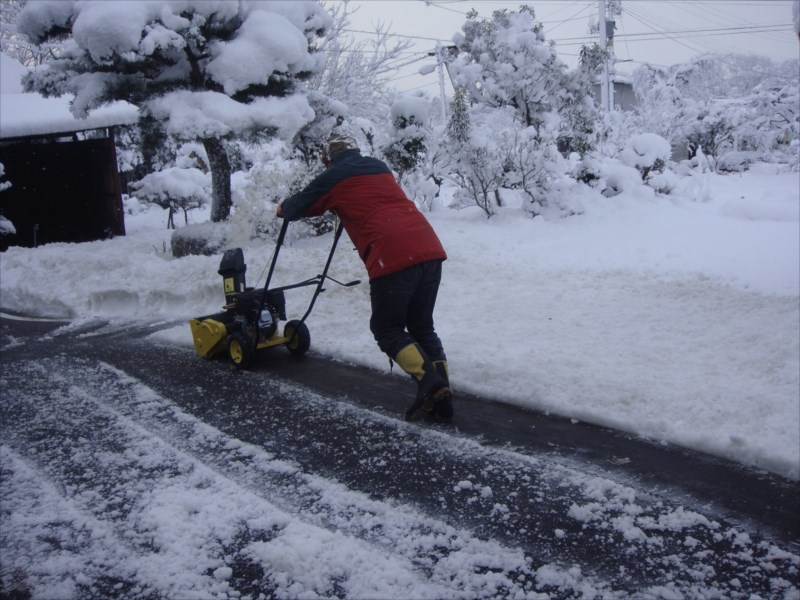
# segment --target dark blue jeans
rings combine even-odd
[[[441,278],[442,260],[435,260],[418,264],[398,272],[376,278],[370,282],[370,292],[372,311],[370,322],[370,328],[380,349],[393,359],[401,349],[416,342],[433,361],[446,359],[441,341],[434,329],[433,313]]]

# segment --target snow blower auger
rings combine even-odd
[[[241,248],[227,250],[223,255],[218,272],[222,277],[226,304],[222,312],[193,319],[189,321],[196,351],[202,358],[209,358],[226,351],[235,367],[241,369],[248,367],[257,351],[284,344],[292,355],[301,356],[310,348],[310,333],[305,323],[327,279],[345,287],[360,284],[359,280],[343,283],[327,275],[342,229],[341,222],[336,228],[332,246],[322,273],[299,283],[268,289],[289,222],[284,221],[278,237],[264,288],[256,289],[246,287],[246,266]],[[281,335],[278,331],[279,321],[286,320],[285,291],[311,285],[317,285],[306,312],[301,319],[287,321]]]

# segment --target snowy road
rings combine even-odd
[[[143,324],[105,326],[101,322],[58,328],[53,324],[24,324],[3,319],[0,460],[0,564],[3,592],[44,598],[103,597],[149,598],[276,597],[419,598],[529,597],[800,598],[797,484],[698,456],[687,460],[687,453],[576,424],[504,410],[464,416],[454,426],[410,425],[399,420],[409,382],[313,357],[296,364],[279,355],[265,357],[252,372],[234,372],[224,362],[199,360],[190,350],[152,343]],[[646,476],[648,462],[660,452],[664,470]]]

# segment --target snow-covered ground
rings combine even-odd
[[[696,177],[703,194],[684,192],[665,197],[628,193],[609,199],[586,193],[581,215],[558,220],[531,219],[512,206],[489,220],[477,209],[456,211],[439,208],[428,215],[448,251],[435,321],[448,355],[454,389],[616,428],[719,455],[792,478],[800,479],[800,185],[797,174],[775,165],[756,165],[747,173],[723,176],[707,173]],[[91,243],[46,245],[37,249],[11,248],[0,257],[0,304],[3,309],[43,316],[67,316],[77,320],[102,317],[114,320],[191,317],[218,311],[223,300],[218,257],[171,258],[165,212],[157,209],[126,216],[127,237]],[[380,369],[390,367],[369,332],[369,292],[366,282],[353,289],[329,285],[308,320],[314,351]],[[275,285],[302,280],[321,271],[331,236],[317,239],[293,239],[282,249],[274,280]],[[361,262],[345,238],[333,262],[331,275],[340,280],[367,279]],[[273,245],[255,241],[245,248],[249,285],[255,285],[271,256]],[[290,319],[304,313],[310,289],[286,292]],[[160,339],[192,345],[188,324],[163,331]],[[199,212],[191,215],[195,223],[207,217]]]

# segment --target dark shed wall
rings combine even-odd
[[[54,242],[84,242],[125,234],[124,218],[113,136],[109,138],[62,142],[26,141],[0,144],[0,160],[5,166],[5,178],[13,186],[0,194],[0,212],[14,224],[17,234],[0,236],[0,251],[12,246],[31,246]]]

